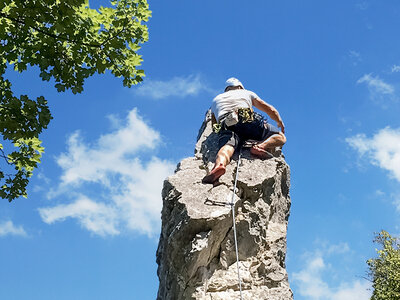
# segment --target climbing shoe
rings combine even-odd
[[[212,184],[218,180],[225,172],[226,170],[225,166],[221,165],[215,167],[211,172],[202,179],[202,183],[209,184],[207,183]]]

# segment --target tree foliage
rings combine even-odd
[[[385,231],[381,231],[375,238],[375,242],[381,245],[382,249],[377,250],[378,256],[377,258],[369,259],[367,262],[370,271],[369,274],[372,281],[374,290],[371,300],[396,300],[400,299],[400,240],[393,237]]]
[[[46,100],[41,96],[31,100],[27,95],[15,96],[10,82],[6,77],[6,70],[10,67],[19,72],[23,72],[31,65],[39,68],[41,78],[46,81],[53,80],[59,93],[69,89],[75,94],[82,92],[85,79],[96,73],[103,73],[108,69],[113,75],[123,78],[123,85],[129,87],[141,81],[145,73],[138,68],[143,60],[138,53],[141,44],[148,40],[148,30],[145,24],[151,14],[146,0],[126,0],[110,1],[110,7],[90,8],[88,0],[2,0],[0,4],[0,126],[3,142],[0,146],[0,155],[5,162],[0,171],[0,196],[11,201],[20,196],[26,196],[26,187],[33,170],[40,161],[43,150],[38,136],[48,125],[52,117]]]

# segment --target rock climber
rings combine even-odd
[[[225,173],[226,167],[235,151],[240,146],[247,140],[251,140],[256,141],[250,150],[251,154],[259,158],[264,159],[273,157],[272,153],[276,147],[282,146],[286,143],[285,131],[285,127],[278,111],[271,105],[262,100],[253,92],[245,89],[242,83],[237,79],[232,77],[227,80],[225,91],[214,98],[211,108],[213,130],[218,133],[218,138],[219,150],[217,154],[215,164],[210,173],[203,178],[203,183],[214,183]],[[253,112],[253,106],[264,112],[273,120],[277,123],[278,128],[266,122],[261,115]]]

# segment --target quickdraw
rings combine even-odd
[[[220,122],[213,124],[213,129],[214,133],[219,133],[219,132],[222,128],[222,126]]]
[[[239,108],[238,110],[238,114],[242,123],[250,122],[254,121],[254,113],[252,109],[250,108]]]

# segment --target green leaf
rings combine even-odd
[[[61,84],[56,84],[55,87],[56,87],[58,92],[64,92],[66,88],[65,85]]]
[[[385,231],[381,231],[375,238],[375,242],[381,245],[382,249],[378,250],[377,249],[378,257],[370,259],[367,262],[369,269],[369,276],[373,284],[374,289],[371,300],[389,299],[390,300],[400,299],[400,240],[393,237]]]
[[[41,96],[34,100],[25,95],[15,96],[10,81],[5,77],[8,64],[13,66],[15,71],[22,72],[27,70],[27,66],[39,67],[41,80],[53,82],[58,92],[64,92],[69,88],[74,94],[83,92],[84,80],[97,72],[104,73],[108,70],[116,77],[123,77],[123,86],[130,86],[141,81],[145,73],[139,68],[142,62],[139,52],[142,44],[148,40],[148,30],[144,22],[152,15],[146,0],[124,0],[110,1],[110,6],[97,9],[90,8],[88,0],[23,1],[17,0],[9,0],[0,4],[0,9],[3,16],[0,19],[0,33],[1,37],[0,58],[0,129],[4,143],[0,149],[5,152],[0,172],[0,197],[10,200],[26,195],[26,188],[33,171],[40,162],[44,149],[39,138],[40,133],[47,127],[52,117],[46,100]],[[14,19],[18,15],[18,25]]]

